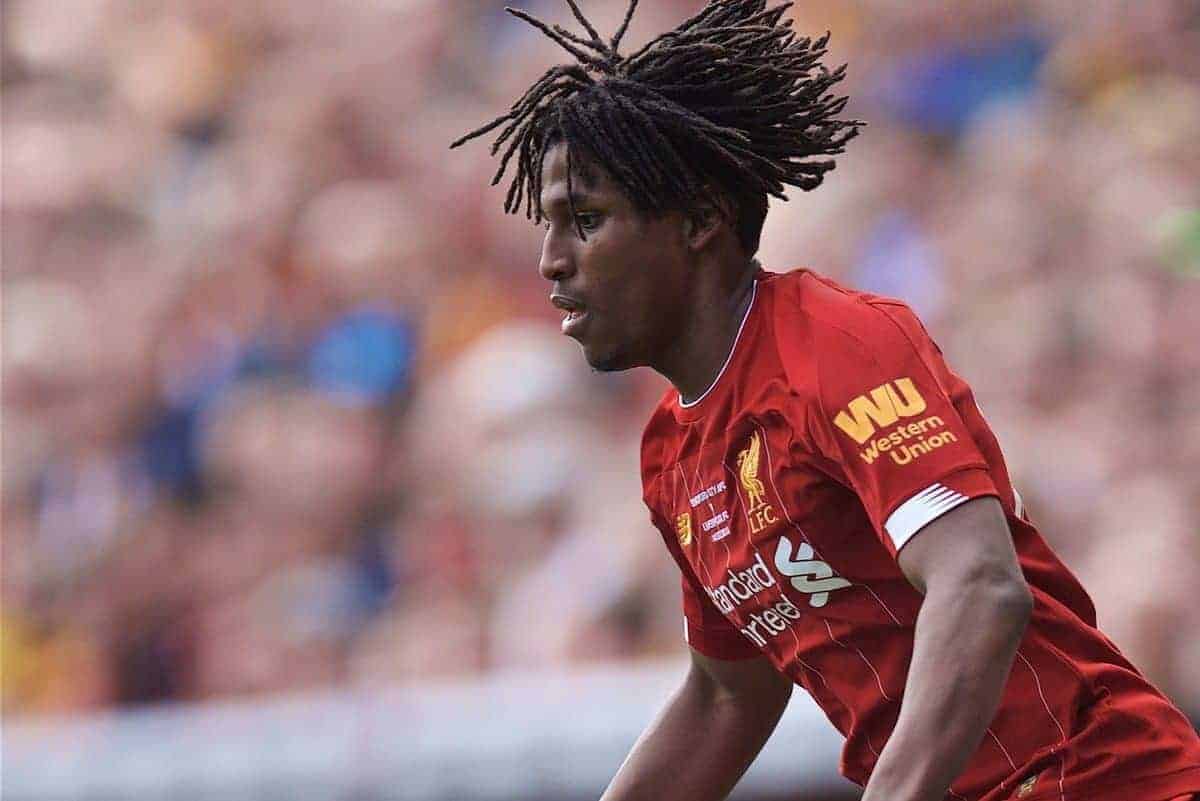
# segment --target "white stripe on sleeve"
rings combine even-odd
[[[943,514],[969,500],[967,496],[945,487],[938,482],[914,495],[902,504],[889,516],[885,523],[885,528],[898,551],[922,528]]]

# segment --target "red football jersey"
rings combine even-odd
[[[644,499],[682,573],[686,642],[711,658],[738,659],[765,653],[779,670],[807,689],[846,738],[841,767],[844,776],[864,786],[898,716],[914,642],[914,625],[922,600],[896,564],[899,549],[933,519],[977,496],[996,496],[1002,505],[1036,606],[1003,694],[1001,707],[969,765],[950,790],[952,799],[1085,799],[1095,801],[1161,798],[1200,790],[1200,740],[1182,713],[1144,679],[1097,628],[1093,604],[1079,583],[1053,553],[1028,518],[1012,486],[1001,451],[964,381],[947,368],[941,353],[910,309],[897,301],[848,290],[807,270],[778,275],[762,271],[729,359],[711,389],[687,406],[673,390],[663,398],[647,426],[642,451]]]

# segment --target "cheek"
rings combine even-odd
[[[653,314],[655,302],[659,296],[659,289],[654,278],[653,265],[647,264],[642,260],[629,257],[619,274],[614,274],[608,292],[612,305],[612,310],[617,316],[630,320],[639,320]]]
[[[664,311],[662,304],[669,303],[673,306],[678,294],[678,279],[672,267],[669,244],[656,231],[637,228],[597,237],[593,248],[581,262],[586,282],[594,288],[596,306],[613,320],[642,329],[653,326],[656,317]]]
[[[664,247],[652,248],[646,247],[641,249],[635,274],[630,276],[630,285],[636,285],[641,302],[650,306],[651,313],[656,317],[673,311],[679,300],[682,281],[677,264],[669,250]]]
[[[626,338],[640,343],[640,347],[656,347],[671,338],[671,331],[676,330],[677,296],[671,285],[661,280],[661,276],[655,274],[653,269],[656,265],[646,264],[647,271],[630,279],[630,293],[625,306],[623,318]]]

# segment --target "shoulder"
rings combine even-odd
[[[926,335],[915,313],[903,301],[851,289],[823,276],[806,270],[781,276],[774,283],[774,327],[781,346],[791,349],[806,348],[809,355],[821,355],[812,349],[814,345],[822,344],[847,347],[864,346],[869,349]]]
[[[782,364],[794,389],[816,386],[831,373],[843,375],[859,372],[874,373],[890,364],[936,348],[914,311],[902,301],[847,288],[832,280],[806,270],[780,277],[789,279],[774,286],[773,329]]]

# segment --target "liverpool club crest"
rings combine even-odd
[[[754,431],[747,448],[739,453],[736,460],[740,482],[746,495],[746,512],[751,531],[756,534],[763,530],[767,525],[777,522],[778,518],[772,505],[767,501],[765,485],[759,477],[759,472],[763,446],[759,431]]]

